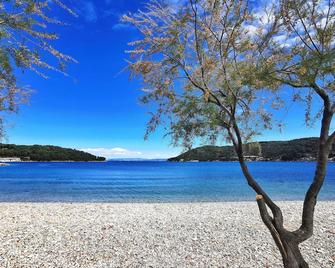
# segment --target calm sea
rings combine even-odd
[[[77,202],[81,201],[90,202],[180,202],[185,201],[189,202],[206,201],[231,201],[254,200],[255,194],[249,189],[237,163],[231,162],[185,163],[177,163],[161,161],[132,161],[126,162],[116,161],[99,163],[12,163],[9,167],[0,167],[0,201],[8,201]],[[255,177],[272,197],[277,200],[302,200],[305,192],[312,179],[314,172],[315,163],[299,162],[253,162],[248,165]],[[328,175],[320,196],[324,200],[335,200],[335,163],[329,163]]]

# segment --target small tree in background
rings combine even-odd
[[[261,146],[259,142],[250,142],[252,143],[247,143],[245,146],[245,150],[246,154],[247,154],[251,156],[262,156],[262,151]]]
[[[160,124],[168,125],[175,145],[180,144],[189,148],[195,139],[199,137],[212,142],[224,138],[231,142],[237,154],[242,171],[249,185],[257,194],[257,201],[262,220],[269,230],[281,254],[285,267],[308,267],[299,249],[299,244],[311,237],[313,230],[313,219],[316,200],[325,177],[328,156],[335,137],[335,133],[329,133],[330,126],[335,107],[332,100],[334,89],[334,30],[335,24],[334,3],[330,1],[283,1],[264,7],[251,8],[246,0],[190,0],[174,5],[159,1],[153,1],[146,5],[146,10],[123,17],[123,21],[131,23],[140,31],[142,38],[129,44],[133,47],[129,67],[134,76],[140,76],[145,94],[141,101],[145,103],[154,102],[157,108],[148,125],[148,133],[152,132]],[[288,231],[284,226],[282,211],[278,206],[257,182],[249,171],[245,159],[244,144],[249,141],[263,129],[271,128],[274,124],[271,110],[282,107],[284,102],[277,97],[284,85],[290,87],[294,100],[300,100],[307,103],[306,114],[307,123],[311,120],[312,96],[320,97],[324,104],[319,107],[322,115],[319,152],[315,176],[305,199],[301,227],[295,231]],[[299,89],[298,93],[292,89]]]
[[[42,0],[7,0],[0,3],[0,111],[2,115],[0,118],[2,128],[3,113],[16,111],[19,104],[26,100],[29,92],[26,87],[22,86],[17,78],[18,71],[30,70],[47,79],[47,77],[43,70],[51,70],[63,73],[65,74],[65,64],[68,62],[75,62],[75,60],[69,56],[63,54],[52,46],[51,41],[58,39],[58,35],[47,29],[51,25],[65,25],[51,14],[57,6],[73,15],[76,15],[68,7],[58,0],[52,0],[48,1]],[[50,64],[42,58],[49,58],[49,54],[57,60],[57,64]]]

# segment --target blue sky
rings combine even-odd
[[[162,158],[176,155],[183,149],[171,147],[169,139],[163,137],[164,131],[160,128],[148,141],[144,141],[145,125],[149,117],[149,108],[139,103],[138,98],[141,94],[139,81],[129,79],[129,74],[121,71],[127,66],[125,60],[127,56],[124,52],[127,48],[127,42],[136,39],[137,32],[132,28],[119,23],[120,15],[130,11],[136,11],[144,1],[124,0],[68,1],[68,4],[76,10],[80,17],[74,18],[61,12],[59,16],[72,25],[56,29],[62,38],[54,43],[58,49],[78,60],[79,64],[71,64],[68,69],[69,77],[54,73],[50,74],[50,79],[45,80],[30,72],[20,75],[20,84],[29,85],[36,91],[32,94],[29,104],[22,106],[18,114],[8,117],[6,123],[7,133],[6,142],[20,144],[50,144],[73,148],[84,149],[113,158],[125,157]],[[305,129],[303,122],[304,110],[298,106],[291,106],[289,113],[277,113],[280,118],[286,117],[286,127],[281,134],[275,130],[266,132],[258,140],[279,140],[318,135],[318,129]]]

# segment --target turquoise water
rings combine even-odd
[[[0,167],[0,201],[67,202],[178,202],[185,201],[189,202],[208,201],[235,201],[254,200],[255,194],[249,189],[237,163],[233,162],[176,163],[161,161],[132,161],[126,162],[114,161],[99,163],[14,163],[7,167]],[[253,162],[248,164],[251,172],[269,194],[276,200],[302,200],[305,192],[312,179],[314,172],[315,163],[305,162]],[[319,199],[328,200],[335,200],[335,163],[329,163],[327,178]]]

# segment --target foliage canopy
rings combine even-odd
[[[65,65],[68,62],[76,62],[73,58],[60,52],[52,46],[52,41],[58,39],[58,35],[49,29],[51,25],[64,25],[64,23],[57,19],[52,12],[58,7],[74,15],[76,14],[59,0],[5,0],[0,2],[0,112],[3,113],[16,111],[19,104],[26,100],[29,92],[28,88],[21,83],[17,78],[19,71],[30,70],[45,78],[47,77],[46,73],[42,70],[52,70],[66,74]],[[57,60],[57,64],[49,64],[45,59],[50,58],[50,56]],[[0,119],[2,121],[3,115]]]
[[[327,1],[289,1],[271,2],[267,6],[255,7],[242,0],[216,1],[198,0],[200,1],[181,1],[176,6],[163,1],[151,1],[146,7],[145,11],[123,16],[123,21],[131,23],[138,28],[142,38],[129,44],[133,49],[127,51],[132,55],[129,67],[134,75],[142,78],[145,95],[142,100],[146,103],[153,102],[158,106],[148,125],[148,133],[154,130],[158,124],[168,121],[174,143],[180,142],[186,147],[190,147],[197,136],[213,142],[228,132],[223,131],[231,126],[231,116],[235,117],[245,141],[248,141],[263,129],[273,127],[273,123],[281,125],[281,122],[273,122],[272,109],[283,108],[284,101],[279,98],[278,90],[288,85],[296,89],[290,92],[294,101],[303,101],[306,105],[306,122],[310,123],[313,118],[311,114],[313,97],[324,90],[333,97],[334,87],[334,29],[335,14],[334,5],[329,5]]]
[[[169,128],[175,145],[181,142],[184,147],[189,147],[196,138],[203,138],[213,141],[222,136],[228,138],[232,143],[243,173],[249,185],[257,194],[256,198],[262,219],[269,230],[283,258],[283,263],[286,268],[304,268],[308,266],[299,249],[299,244],[312,236],[315,205],[326,175],[327,162],[335,139],[335,131],[331,129],[333,116],[335,112],[335,2],[330,0],[291,0],[271,1],[261,6],[252,6],[248,0],[191,0],[178,2],[174,5],[164,1],[151,1],[146,5],[147,10],[124,16],[123,21],[133,24],[141,34],[141,39],[130,43],[132,61],[128,64],[132,74],[141,77],[145,94],[142,100],[146,103],[153,102],[157,108],[148,125],[148,133],[155,130],[158,124],[169,122]],[[272,110],[284,107],[285,103],[279,96],[283,89],[293,97],[292,101],[302,101],[305,105],[305,122],[309,123],[316,119],[321,118],[320,136],[318,140],[317,163],[314,178],[305,196],[301,227],[294,231],[285,230],[282,211],[252,176],[245,161],[245,143],[262,130],[274,126]],[[318,112],[313,116],[312,111],[314,98],[317,97]]]

